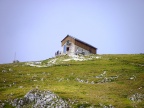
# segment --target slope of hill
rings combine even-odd
[[[32,62],[13,64],[1,64],[0,67],[0,106],[7,107],[12,107],[11,101],[15,99],[24,97],[30,90],[37,89],[44,91],[51,91],[60,97],[64,100],[67,101],[72,108],[131,108],[136,108],[134,107],[143,108],[144,106],[144,54],[132,54],[127,55],[123,55],[101,55],[79,56],[74,56],[70,57],[66,56],[61,56],[37,62]]]

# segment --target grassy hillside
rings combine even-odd
[[[89,107],[92,106],[96,108],[100,108],[104,105],[111,105],[117,108],[134,108],[132,107],[144,108],[144,54],[137,54],[135,55],[93,55],[82,57],[77,61],[74,59],[70,60],[68,56],[62,56],[45,60],[40,64],[37,63],[36,66],[32,66],[28,63],[8,64],[0,64],[0,98],[1,102],[0,103],[4,102],[5,103],[16,98],[22,97],[29,91],[35,88],[42,90],[50,90],[69,102],[72,106],[76,108],[82,105],[85,107]]]

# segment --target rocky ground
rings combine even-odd
[[[17,108],[29,107],[34,108],[68,108],[70,107],[67,102],[58,96],[53,93],[49,91],[41,91],[37,89],[33,90],[32,90],[27,93],[23,98],[19,98],[15,99],[12,101],[11,102],[12,106],[16,107]]]
[[[6,64],[0,65],[0,108],[61,108],[123,108],[121,107],[128,108],[143,108],[144,104],[143,105],[144,99],[144,85],[143,81],[144,77],[144,56],[142,55],[91,55],[87,56],[77,55],[72,56],[59,56],[51,58],[41,61],[37,61],[20,63]]]

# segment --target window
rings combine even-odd
[[[71,44],[69,40],[66,42],[66,45],[70,45]]]
[[[67,44],[68,43],[71,41],[67,40]]]

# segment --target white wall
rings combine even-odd
[[[75,51],[82,52],[86,53],[84,54],[87,55],[91,53],[89,51],[82,48],[76,45],[75,46]]]
[[[65,45],[67,46],[65,47],[69,47],[69,51],[66,51],[66,53],[67,54],[69,55],[73,55],[77,53],[75,52],[80,53],[84,52],[86,56],[87,55],[91,53],[89,51],[82,48],[76,45],[73,44],[75,43],[71,43],[71,45],[67,45],[66,44],[66,42],[62,47],[62,52],[61,50],[62,54],[63,54],[65,54],[63,53],[64,47],[64,45]]]
[[[62,55],[63,54],[65,54],[63,51],[64,49],[64,45],[66,45],[66,48],[67,47],[69,47],[69,51],[65,51],[67,52],[65,53],[69,55],[71,55],[75,54],[75,47],[74,43],[72,43],[69,45],[67,45],[66,44],[66,42],[62,47]]]

